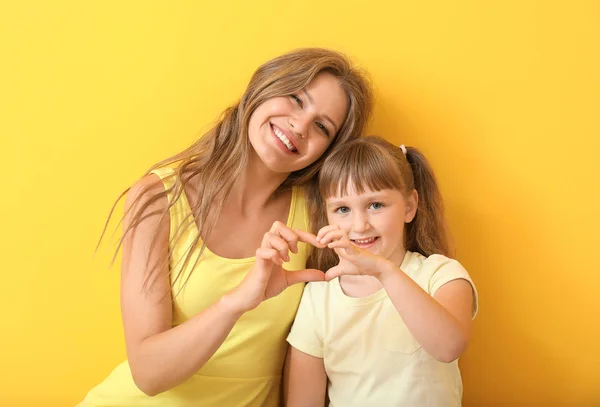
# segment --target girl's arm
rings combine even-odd
[[[392,262],[382,259],[378,277],[402,319],[414,337],[428,353],[439,361],[449,363],[458,358],[465,350],[469,342],[471,334],[473,293],[472,287],[466,279],[456,279],[445,284],[436,291],[433,297],[426,292],[415,282]]]
[[[291,346],[289,346],[284,369],[284,405],[291,407],[322,407],[325,405],[327,389],[327,377],[324,366],[323,359],[305,353]]]
[[[320,229],[316,240],[335,250],[340,258],[340,263],[326,272],[326,281],[345,274],[370,275],[379,279],[402,319],[414,337],[428,353],[441,362],[451,362],[458,358],[465,350],[469,342],[471,333],[473,294],[472,285],[466,279],[457,279],[449,281],[438,289],[433,297],[425,291],[396,265],[387,259],[354,246],[345,232],[334,224]]]

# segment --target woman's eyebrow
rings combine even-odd
[[[322,118],[330,122],[330,123],[333,127],[336,134],[338,131],[338,127],[335,123],[329,116],[325,114],[326,115],[321,115]],[[311,104],[314,104],[314,101],[309,93],[304,89],[303,88],[303,93],[304,93]]]

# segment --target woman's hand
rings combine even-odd
[[[302,282],[324,281],[325,277],[324,272],[314,269],[308,269],[293,271],[286,270],[282,267],[283,263],[290,260],[289,252],[298,253],[298,242],[308,243],[320,248],[325,246],[318,243],[316,237],[310,233],[291,229],[278,220],[264,236],[260,247],[256,252],[256,260],[253,266],[239,286],[223,299],[241,314],[257,307],[261,302],[278,295],[291,285]]]
[[[329,225],[321,229],[317,235],[317,241],[321,244],[333,249],[339,257],[340,261],[338,265],[328,270],[325,275],[326,282],[345,274],[348,275],[369,275],[379,278],[383,266],[388,260],[380,256],[375,255],[354,245],[345,231],[341,229],[336,225]]]

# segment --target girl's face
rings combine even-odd
[[[347,196],[333,196],[326,199],[326,207],[329,224],[334,224],[346,231],[353,244],[374,254],[384,257],[398,265],[402,262],[405,253],[404,240],[404,224],[412,221],[416,213],[418,196],[415,190],[406,199],[401,192],[395,189],[386,189],[379,191],[371,191],[367,187],[363,193],[357,193],[350,179],[347,188]]]
[[[269,99],[260,105],[253,113],[249,122],[249,140],[255,152],[261,160],[271,171],[279,173],[289,173],[307,167],[318,159],[325,151],[333,141],[344,121],[348,111],[348,103],[347,96],[335,77],[328,73],[321,73],[303,90],[294,95]]]

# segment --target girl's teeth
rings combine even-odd
[[[376,239],[374,238],[370,238],[366,239],[355,239],[355,242],[361,244],[367,244],[372,242]]]

